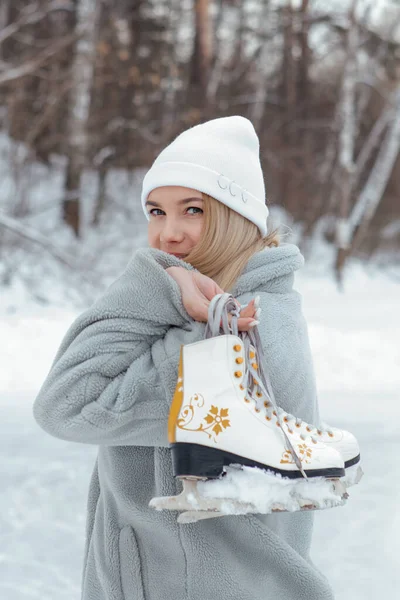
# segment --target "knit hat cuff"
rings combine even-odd
[[[150,192],[157,187],[172,185],[187,187],[207,194],[222,202],[235,211],[256,224],[265,238],[267,231],[267,217],[269,213],[268,208],[265,204],[263,199],[259,199],[246,190],[242,188],[233,180],[216,171],[200,165],[187,162],[169,161],[153,165],[144,178],[141,198],[142,206],[148,220],[150,218],[145,207],[145,203]]]

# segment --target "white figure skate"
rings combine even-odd
[[[218,332],[215,337],[181,347],[177,386],[169,413],[168,436],[172,451],[174,477],[183,480],[183,492],[178,496],[152,499],[149,505],[159,510],[164,509],[186,511],[178,517],[178,522],[193,522],[201,519],[232,514],[263,513],[327,508],[343,504],[347,497],[346,487],[339,479],[345,475],[344,462],[339,452],[319,441],[313,436],[291,429],[281,417],[278,407],[270,411],[271,398],[262,400],[257,396],[253,397],[244,383],[247,367],[244,341],[236,334],[218,335],[221,317],[224,329],[228,328],[228,310],[233,313],[232,328],[237,333],[238,310],[235,300],[228,294],[218,295],[210,304],[208,334]],[[256,383],[263,389],[261,382]]]
[[[313,435],[324,444],[337,450],[343,458],[345,467],[345,476],[341,479],[347,488],[357,483],[361,480],[363,473],[360,462],[360,450],[357,440],[353,434],[348,431],[331,426],[323,422],[319,427],[310,424],[278,407],[277,411],[282,421],[287,424],[288,432],[295,431],[301,436]],[[254,330],[242,335],[245,349],[247,369],[244,385],[248,387],[251,395],[268,400],[265,404],[271,416],[274,411],[273,403],[268,399],[274,395],[267,371],[264,367],[265,363],[261,341],[256,327]],[[260,383],[264,381],[264,386]]]

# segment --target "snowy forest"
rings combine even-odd
[[[144,222],[139,209],[140,180],[160,150],[186,128],[214,117],[240,114],[251,119],[259,136],[269,205],[276,223],[282,222],[307,256],[312,255],[314,238],[322,239],[335,249],[332,270],[340,282],[347,257],[385,256],[384,262],[393,261],[400,244],[400,215],[398,163],[400,137],[400,4],[394,1],[324,0],[177,0],[2,0],[0,11],[0,266],[0,282],[7,283],[17,274],[24,279],[16,256],[43,264],[45,254],[82,272],[103,271],[97,264],[99,252],[89,240],[100,228],[107,246],[135,244],[142,238]]]
[[[33,421],[31,406],[69,325],[123,270],[135,249],[147,245],[147,223],[139,200],[143,177],[160,151],[185,129],[213,118],[239,114],[251,120],[259,137],[271,228],[278,228],[282,242],[296,243],[307,261],[296,277],[296,288],[301,293],[314,361],[321,413],[325,421],[352,431],[359,439],[365,475],[344,507],[316,512],[312,559],[332,583],[336,600],[373,600],[397,597],[400,584],[398,561],[400,554],[400,471],[396,457],[399,451],[400,385],[400,0],[0,0],[0,451],[3,477],[0,498],[0,597],[4,600],[79,600],[86,513],[86,494],[97,450],[93,445],[64,442],[47,436]]]

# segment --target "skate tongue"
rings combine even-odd
[[[302,465],[301,461],[290,440],[281,419],[281,411],[277,405],[271,383],[265,367],[265,357],[263,352],[261,339],[259,335],[258,328],[254,327],[249,332],[240,332],[239,336],[242,338],[245,347],[246,357],[250,356],[250,346],[252,345],[256,353],[258,362],[258,372],[253,369],[250,358],[248,361],[247,368],[250,376],[252,376],[252,383],[256,377],[257,384],[263,393],[270,401],[276,412],[276,418],[281,428],[286,444],[287,448],[291,453],[295,463],[304,478],[308,479]]]
[[[280,415],[280,410],[277,405],[269,378],[264,367],[265,361],[260,337],[256,326],[247,332],[238,332],[237,322],[240,314],[240,310],[234,297],[230,293],[216,294],[210,302],[208,310],[208,321],[205,329],[204,338],[214,337],[220,335],[222,329],[223,334],[234,334],[242,339],[247,359],[246,372],[244,382],[247,388],[248,393],[256,403],[251,393],[254,387],[254,378],[256,378],[258,385],[265,396],[269,398],[275,410],[276,416],[285,440],[287,450],[292,454],[294,462],[305,479],[307,479],[307,475],[303,469],[301,461],[294,448],[283,425]],[[258,355],[258,374],[252,367],[249,357],[251,344]],[[228,314],[231,314],[231,324],[229,324]]]

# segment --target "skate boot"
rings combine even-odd
[[[246,352],[244,342],[237,334],[237,318],[239,313],[235,300],[228,294],[221,294],[210,303],[208,328],[205,334],[214,336],[181,347],[177,384],[170,410],[168,424],[168,437],[172,455],[174,476],[183,481],[183,491],[178,497],[153,498],[149,503],[152,508],[187,511],[178,518],[178,522],[193,522],[203,518],[233,514],[264,513],[327,508],[343,504],[347,497],[346,488],[340,480],[344,475],[344,461],[337,451],[321,442],[314,436],[288,429],[275,405],[273,413],[265,400],[252,396],[245,384]],[[221,320],[225,330],[231,330],[228,321],[228,309],[232,314],[232,333],[218,336]]]
[[[360,451],[358,443],[354,435],[348,431],[330,426],[324,423],[317,427],[308,423],[278,407],[277,411],[281,419],[286,425],[288,432],[296,431],[305,440],[304,436],[312,435],[329,447],[333,448],[339,452],[344,460],[345,470],[345,476],[341,479],[347,488],[359,482],[363,474],[360,462]],[[262,346],[258,331],[255,327],[253,330],[239,334],[244,342],[247,368],[245,383],[249,390],[251,395],[264,400],[270,416],[274,414],[275,408],[270,398],[274,395],[267,371],[264,367],[265,363]]]

